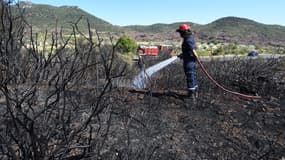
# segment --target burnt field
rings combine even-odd
[[[123,78],[132,77],[133,72],[123,67],[119,59],[114,58],[110,68],[104,68],[104,63],[109,64],[102,60],[99,70],[100,76],[106,73],[107,79],[101,82],[91,81],[96,79],[88,68],[85,73],[80,72],[85,65],[80,60],[72,65],[63,65],[64,63],[51,63],[49,67],[44,69],[36,69],[37,72],[29,72],[32,78],[40,73],[39,77],[40,81],[34,81],[27,76],[27,81],[18,81],[13,85],[6,85],[2,82],[1,99],[1,117],[0,138],[1,142],[0,155],[2,159],[50,159],[123,159],[165,159],[169,160],[210,159],[282,159],[285,155],[285,84],[284,59],[249,59],[245,60],[237,59],[225,62],[215,61],[205,62],[208,71],[220,82],[229,89],[246,94],[262,96],[262,99],[243,99],[224,92],[215,86],[206,78],[198,66],[199,95],[197,103],[193,103],[193,99],[182,94],[185,84],[185,79],[181,63],[177,62],[165,68],[154,75],[149,82],[147,92],[138,92],[132,88],[113,87],[112,82],[118,75]],[[50,71],[46,79],[41,79],[46,71]],[[167,94],[169,90],[175,90],[178,94]],[[74,73],[71,78],[68,73]],[[79,69],[73,71],[74,67]]]
[[[139,159],[147,157],[151,159],[245,159],[282,159],[285,155],[285,136],[284,132],[285,126],[285,122],[284,65],[284,60],[278,60],[274,59],[266,60],[261,59],[241,61],[237,60],[229,62],[210,62],[205,64],[214,77],[215,77],[227,87],[245,94],[261,95],[262,99],[253,100],[240,98],[224,93],[215,86],[199,72],[199,78],[200,86],[198,102],[194,104],[192,99],[178,95],[157,94],[159,89],[184,89],[185,81],[181,64],[174,64],[157,74],[152,80],[150,92],[144,93],[139,92],[135,93],[131,93],[123,89],[118,90],[121,103],[118,107],[114,107],[115,116],[114,117],[114,125],[120,128],[114,132],[114,136],[118,138],[117,141],[113,141],[116,150],[122,159]]]

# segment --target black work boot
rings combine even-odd
[[[192,99],[193,99],[194,104],[198,103],[197,102],[198,96],[198,89],[194,89],[196,90],[188,90],[188,96]]]

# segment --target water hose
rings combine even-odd
[[[196,59],[204,74],[218,87],[224,91],[239,97],[250,99],[261,99],[261,97],[260,96],[256,96],[244,94],[238,92],[232,91],[226,88],[217,82],[208,72],[203,64],[198,57],[194,54],[194,56]]]

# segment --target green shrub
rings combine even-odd
[[[121,36],[117,42],[116,46],[118,50],[119,49],[123,54],[130,54],[135,53],[137,48],[137,44],[135,40],[132,38],[126,35],[122,35],[124,36]]]
[[[222,46],[219,47],[212,52],[212,55],[224,55],[225,53],[224,47]]]
[[[210,55],[210,51],[204,50],[197,50],[197,54],[200,56],[209,56]]]

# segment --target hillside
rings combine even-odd
[[[84,31],[87,31],[87,23],[86,19],[89,19],[91,28],[94,29],[96,28],[99,31],[116,31],[120,30],[120,28],[109,23],[88,13],[76,6],[63,6],[57,7],[49,5],[37,4],[29,3],[25,2],[21,2],[20,5],[24,10],[24,13],[27,20],[33,27],[36,31],[50,29],[55,28],[56,24],[60,27],[66,30],[71,30],[72,28],[72,24],[73,24],[81,18],[82,18],[78,24],[78,27]]]
[[[28,2],[21,2],[21,7],[25,10],[25,14],[28,22],[33,25],[33,29],[37,31],[55,28],[56,24],[66,30],[71,30],[71,25],[81,17],[83,18],[78,24],[80,29],[86,32],[87,30],[87,26],[86,19],[89,19],[92,29],[96,28],[98,31],[107,32],[113,32],[120,33],[124,32],[130,35],[140,41],[158,41],[171,40],[177,41],[181,39],[175,31],[180,23],[186,23],[184,22],[179,22],[168,24],[159,23],[151,25],[141,25],[119,26],[114,25],[88,13],[75,6],[62,6],[58,7],[47,5],[27,3]],[[222,40],[228,42],[232,42],[248,44],[268,45],[285,46],[285,26],[275,25],[266,25],[249,19],[234,17],[224,17],[208,24],[202,25],[191,22],[185,22],[191,24],[191,26],[196,35],[199,40]]]
[[[285,27],[277,25],[268,25],[256,22],[248,19],[235,17],[224,17],[208,24],[202,25],[190,22],[185,23],[191,23],[191,27],[196,34],[199,39],[206,40],[211,40],[215,39],[229,42],[246,43],[268,45],[284,45],[285,39]],[[147,26],[142,26],[136,25],[130,26],[126,26],[127,29],[141,33],[140,35],[144,35],[143,38],[147,40],[147,35],[151,35],[151,38],[155,37],[161,40],[169,39],[171,37],[175,39],[179,38],[178,34],[174,32],[180,24],[185,22],[179,22],[179,23],[165,24],[155,24]],[[137,35],[138,39],[141,36]]]
[[[161,33],[172,32],[176,30],[180,23],[191,23],[191,26],[193,29],[201,27],[201,25],[195,23],[189,22],[177,22],[179,23],[166,24],[160,23],[149,25],[143,26],[145,25],[137,25],[125,26],[124,28],[128,29],[128,30],[140,32],[145,33]]]
[[[248,19],[235,17],[225,17],[203,26],[197,28],[197,32],[204,38],[208,38],[232,41],[236,42],[249,43],[265,44],[276,45],[282,45],[285,40],[285,27],[277,25],[268,25],[256,22]]]

